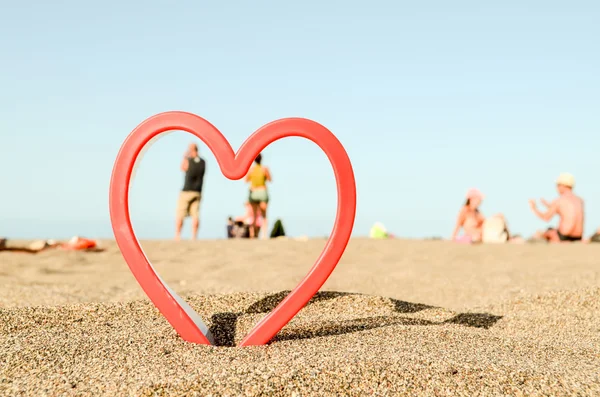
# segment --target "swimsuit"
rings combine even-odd
[[[561,234],[559,230],[552,228],[554,227],[550,227],[546,230],[549,231],[556,230],[558,236],[560,241],[574,242],[583,240],[582,239],[582,236],[570,236]]]
[[[262,189],[260,190],[254,190],[249,192],[249,196],[248,200],[250,203],[257,204],[262,202],[266,203],[270,202],[269,201],[268,193],[266,189]]]
[[[250,175],[251,188],[265,187],[267,178],[266,177],[266,173],[261,165],[257,165],[253,167],[254,168],[250,171]]]
[[[250,177],[251,187],[248,199],[250,203],[257,204],[263,202],[268,204],[269,198],[268,193],[266,187],[266,182],[267,180],[266,173],[261,165],[256,165],[250,172]]]
[[[557,230],[557,234],[558,234],[560,240],[563,241],[573,242],[582,240],[582,236],[577,236],[579,237],[573,236],[566,236],[562,234]]]

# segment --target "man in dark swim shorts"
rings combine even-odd
[[[575,181],[574,176],[568,173],[562,173],[556,181],[556,185],[559,197],[550,203],[542,199],[541,201],[548,209],[543,212],[538,209],[535,200],[530,200],[531,209],[537,217],[548,223],[556,215],[560,218],[558,228],[549,227],[543,235],[545,239],[553,243],[574,242],[582,241],[585,214],[584,209],[584,201],[573,192]]]
[[[545,234],[545,236],[551,235],[555,233],[560,241],[569,242],[573,242],[580,241],[582,240],[582,236],[574,237],[576,236],[571,236],[563,235],[560,231],[551,227],[549,228],[548,228]]]

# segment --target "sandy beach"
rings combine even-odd
[[[337,268],[320,293],[266,346],[243,348],[232,347],[299,282],[318,256],[326,240],[317,239],[306,241],[283,240],[261,241],[142,241],[143,248],[164,279],[193,306],[211,328],[219,346],[198,346],[183,341],[147,298],[129,271],[114,241],[101,241],[106,251],[98,253],[67,252],[56,249],[35,254],[0,252],[0,395],[48,395],[191,395],[204,396],[271,395],[294,396],[331,395],[600,395],[600,248],[598,244],[548,245],[544,244],[467,246],[438,241],[383,240],[353,239]]]

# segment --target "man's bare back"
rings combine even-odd
[[[571,192],[562,195],[556,200],[558,208],[556,213],[560,216],[560,220],[558,230],[563,236],[580,237],[583,235],[584,225],[584,203],[582,199]]]
[[[556,182],[558,191],[560,195],[559,198],[550,203],[542,199],[542,203],[547,207],[547,211],[542,212],[537,209],[535,200],[530,200],[530,205],[533,212],[541,219],[548,222],[557,214],[560,218],[558,229],[549,228],[544,235],[549,240],[553,242],[576,241],[581,241],[584,227],[584,203],[582,199],[573,193],[574,177],[570,174],[564,173],[559,176]]]

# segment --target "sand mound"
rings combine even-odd
[[[270,345],[258,347],[233,348],[260,318],[280,301],[286,293],[241,293],[222,295],[185,297],[208,323],[220,346],[198,346],[182,341],[158,311],[146,299],[125,303],[79,304],[57,307],[19,307],[0,309],[0,394],[9,395],[23,393],[30,395],[156,395],[184,393],[201,396],[222,395],[387,395],[391,393],[452,395],[503,394],[560,394],[599,395],[598,369],[600,353],[600,289],[587,289],[578,291],[523,297],[474,313],[458,313],[447,309],[375,296],[334,292],[321,292],[280,333]],[[557,329],[557,321],[562,332],[549,332]]]

